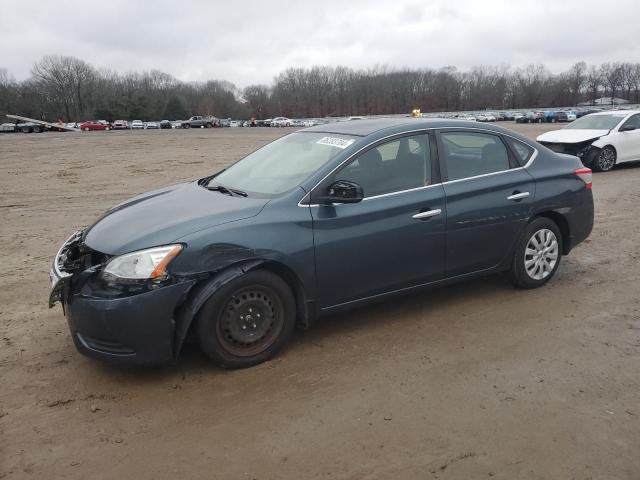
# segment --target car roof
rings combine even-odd
[[[640,110],[624,110],[620,109],[622,110],[612,110],[596,112],[589,114],[592,115],[597,115],[616,114],[621,115],[621,114],[625,115],[630,114],[635,114],[640,113]]]
[[[355,121],[343,121],[314,126],[300,130],[303,132],[311,132],[341,134],[356,136],[367,136],[387,130],[391,133],[399,133],[416,129],[420,129],[462,127],[470,127],[476,129],[480,128],[495,131],[501,133],[507,133],[507,130],[491,125],[484,125],[480,127],[474,122],[456,119],[434,118],[422,118],[405,117],[401,118],[389,118],[367,119]]]

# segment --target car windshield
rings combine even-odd
[[[605,130],[609,130],[615,127],[626,115],[624,114],[594,114],[584,116],[581,118],[576,120],[565,128],[570,129],[582,129]]]
[[[207,186],[221,185],[227,188],[262,195],[272,196],[281,194],[295,188],[316,171],[343,150],[355,142],[355,138],[338,134],[297,132],[283,137],[261,148],[234,164],[211,180]]]

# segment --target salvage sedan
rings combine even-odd
[[[559,153],[565,153],[577,156],[582,160],[583,164],[597,171],[603,172],[612,170],[616,164],[628,161],[640,160],[640,111],[635,110],[627,111],[612,111],[593,113],[576,120],[565,128],[545,133],[536,138],[540,143]]]
[[[286,135],[212,176],[143,194],[111,209],[89,228],[73,234],[61,247],[53,262],[50,306],[61,301],[75,346],[85,355],[118,363],[159,363],[176,359],[188,333],[193,335],[213,362],[228,368],[248,367],[271,358],[291,336],[295,327],[306,328],[323,315],[394,296],[498,272],[506,272],[516,287],[533,288],[546,284],[559,268],[561,258],[590,234],[594,220],[590,171],[575,157],[558,154],[505,129],[465,121],[408,119],[365,120],[321,125]]]

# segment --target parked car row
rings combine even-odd
[[[425,113],[421,115],[425,118],[447,118],[458,119],[468,121],[488,122],[503,121],[514,121],[517,123],[556,123],[571,122],[588,114],[602,111],[602,109],[590,108],[562,108],[564,109],[551,110],[511,111],[502,111],[494,112],[490,111],[474,112],[444,113]]]
[[[290,119],[286,117],[276,117],[272,119],[258,120],[254,119],[248,120],[232,120],[228,118],[219,118],[212,116],[193,116],[186,120],[174,120],[150,121],[144,122],[140,120],[126,121],[128,120],[117,120],[110,122],[103,120],[93,120],[80,123],[68,123],[67,126],[74,128],[78,128],[84,131],[92,131],[159,129],[188,129],[192,128],[251,127],[310,127],[318,124],[316,120],[302,119]]]

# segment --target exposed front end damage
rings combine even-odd
[[[74,343],[79,351],[88,356],[121,364],[153,364],[164,363],[175,359],[180,345],[176,345],[176,332],[181,321],[191,321],[183,315],[180,321],[176,319],[178,310],[185,301],[191,288],[196,284],[198,276],[173,275],[161,281],[149,280],[124,283],[117,283],[102,275],[102,270],[111,257],[88,247],[83,241],[83,232],[77,232],[65,242],[56,255],[51,272],[52,288],[48,306],[53,307],[58,301],[62,304]]]
[[[598,156],[602,148],[593,145],[600,138],[594,138],[586,141],[575,143],[563,143],[557,142],[539,141],[539,143],[557,153],[572,155],[578,157],[586,167],[590,167]]]
[[[118,364],[137,365],[163,364],[177,359],[190,327],[203,304],[217,289],[267,260],[248,258],[252,251],[236,249],[221,248],[226,254],[221,256],[217,248],[215,257],[217,268],[204,262],[202,267],[211,269],[192,273],[177,271],[162,281],[146,280],[142,281],[114,282],[112,278],[103,274],[104,267],[113,256],[97,252],[84,243],[84,232],[75,232],[62,246],[56,255],[51,271],[52,289],[49,300],[50,309],[59,301],[62,305],[74,343],[78,350],[87,356]]]

